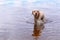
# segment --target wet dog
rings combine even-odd
[[[44,14],[43,15],[42,11],[36,10],[34,10],[33,9],[32,14],[34,17],[34,28],[32,36],[39,36],[41,32],[41,31],[44,27],[44,23],[45,19]]]

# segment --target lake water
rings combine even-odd
[[[46,22],[45,27],[41,34],[42,35],[37,38],[36,36],[36,39],[37,40],[60,40],[60,0],[0,0],[0,40],[35,40],[35,39],[32,35],[33,29],[33,21],[32,10],[35,9],[42,10],[45,15],[45,16],[47,20],[47,24]]]

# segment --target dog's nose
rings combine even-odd
[[[38,14],[36,13],[35,13],[36,15]]]

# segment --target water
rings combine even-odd
[[[36,40],[34,39],[39,40],[60,40],[60,13],[59,15],[60,11],[60,0],[32,0],[34,1],[30,0],[0,0],[0,40]],[[45,27],[41,34],[42,35],[38,37],[34,37],[32,36],[33,26],[33,21],[32,10],[35,9],[42,10],[46,17],[46,18],[48,21],[45,25]]]

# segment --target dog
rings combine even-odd
[[[44,29],[44,27],[45,17],[42,11],[37,10],[33,10],[32,13],[32,14],[34,17],[34,28],[32,36],[39,36],[41,34],[38,34],[42,32],[40,31]]]

